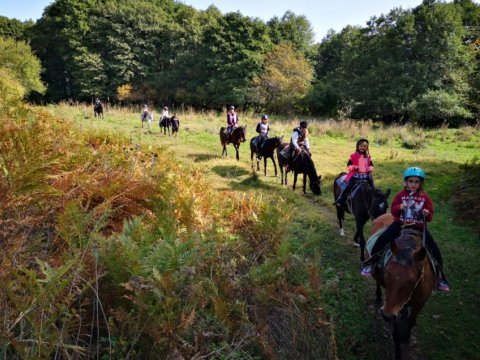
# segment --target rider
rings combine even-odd
[[[166,118],[170,117],[169,116],[169,111],[167,106],[164,106],[162,110],[162,115],[161,119]]]
[[[237,126],[239,121],[237,113],[235,112],[235,108],[232,104],[228,109],[227,116],[227,141],[230,135]]]
[[[373,189],[374,186],[372,176],[374,169],[372,160],[368,150],[369,150],[369,143],[367,139],[360,139],[356,144],[356,149],[355,153],[351,154],[348,163],[347,162],[348,173],[345,179],[347,185],[340,195],[336,202],[337,206],[341,207],[345,204],[347,197],[355,182],[361,179],[366,179]]]
[[[269,117],[265,114],[264,113],[261,117],[261,121],[257,124],[256,131],[256,132],[260,134],[257,136],[256,143],[256,147],[257,159],[261,159],[261,150],[265,142],[268,137],[268,135],[270,128],[268,123]]]
[[[400,235],[401,229],[408,226],[422,231],[425,230],[425,243],[439,266],[437,285],[437,290],[445,292],[449,292],[449,286],[443,272],[443,260],[440,250],[429,232],[426,228],[426,223],[432,221],[433,217],[433,202],[424,190],[425,173],[421,168],[415,167],[411,167],[406,169],[403,175],[404,181],[404,189],[396,194],[391,206],[391,212],[395,220],[378,238],[372,249],[371,258],[366,261],[365,266],[362,270],[362,275],[369,276],[373,270],[371,264],[389,243]]]

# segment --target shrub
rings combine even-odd
[[[459,221],[467,221],[475,224],[478,231],[480,234],[480,188],[478,185],[478,179],[480,179],[480,159],[476,157],[470,162],[468,162],[461,167],[462,173],[460,180],[455,187],[455,191],[453,193],[453,203],[457,211]]]
[[[407,110],[412,120],[422,126],[439,126],[446,121],[452,125],[457,126],[462,122],[473,118],[472,114],[466,107],[466,101],[460,94],[452,94],[442,90],[429,90],[410,103],[407,107]]]

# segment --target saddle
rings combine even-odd
[[[386,246],[384,250],[377,255],[374,259],[371,258],[366,261],[366,263],[372,263],[373,273],[378,271],[381,275],[383,273],[391,260],[392,260],[393,254],[389,246]],[[403,230],[412,233],[407,239],[401,239],[401,235],[394,240],[400,247],[400,240],[402,240],[402,244],[407,243],[411,244],[418,240],[419,231],[411,229]],[[367,241],[366,248],[369,254],[370,254],[376,242],[380,236],[386,230],[388,226],[374,233]],[[430,262],[434,271],[436,279],[439,271],[441,271],[440,267],[428,248],[426,248],[427,254]],[[420,237],[421,240],[421,234]]]

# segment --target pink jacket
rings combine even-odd
[[[346,179],[347,183],[356,172],[365,174],[369,172],[373,173],[374,167],[370,155],[366,158],[361,154],[359,152],[355,152],[350,156],[348,164],[347,163],[348,173]]]

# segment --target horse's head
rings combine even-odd
[[[318,181],[314,181],[310,180],[310,188],[312,192],[316,195],[321,195],[321,175],[320,175],[317,177]]]
[[[240,142],[245,142],[246,140],[246,129],[247,125],[244,126],[239,128],[240,129],[241,129],[239,141],[240,139]]]
[[[371,214],[373,219],[374,219],[386,213],[387,210],[389,205],[388,202],[388,198],[391,192],[390,188],[384,193],[379,189],[375,189],[371,207]]]
[[[390,246],[393,256],[384,273],[384,279],[386,287],[385,303],[381,310],[384,318],[389,321],[396,320],[404,306],[408,303],[415,300],[414,296],[417,289],[422,290],[418,285],[422,281],[425,274],[420,264],[426,259],[428,259],[426,249],[421,245],[422,239],[421,233],[415,230],[404,230],[399,238],[392,242]]]
[[[283,140],[283,136],[278,137],[278,136],[274,138],[275,140],[275,148],[277,148],[282,144]]]
[[[316,195],[321,195],[321,176],[317,175],[316,169],[312,159],[310,155],[307,151],[303,150],[301,154],[303,166],[305,166],[306,172],[309,178],[310,186],[311,191]]]

